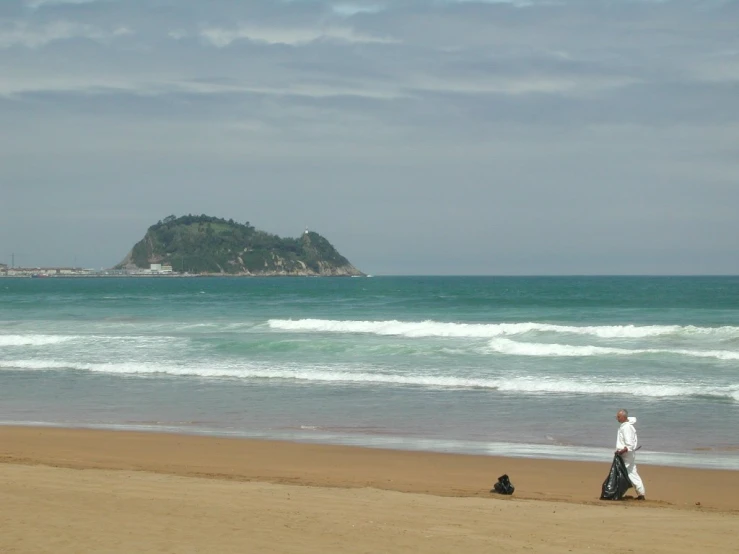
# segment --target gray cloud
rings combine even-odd
[[[18,251],[17,261],[31,265],[68,263],[73,255],[82,265],[105,266],[115,264],[151,223],[171,213],[206,213],[248,221],[270,231],[297,236],[306,224],[327,236],[360,268],[375,273],[719,273],[739,271],[736,241],[739,224],[731,209],[739,200],[739,109],[739,2],[729,1],[398,2],[127,0],[10,0],[0,6],[0,120],[0,188],[0,262]]]

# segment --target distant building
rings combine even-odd
[[[173,274],[173,267],[169,264],[154,263],[156,264],[150,264],[150,268],[148,270],[144,270],[144,273],[151,274]]]

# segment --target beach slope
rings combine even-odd
[[[735,531],[739,523],[739,502],[732,492],[739,489],[739,472],[643,466],[642,473],[648,488],[649,501],[600,502],[598,497],[609,463],[597,464],[396,451],[264,441],[144,433],[11,427],[0,427],[0,525],[0,553],[154,552],[230,553],[235,552],[488,552],[492,550],[548,552],[736,552]],[[494,496],[488,492],[500,473],[509,473],[517,491],[513,497]]]

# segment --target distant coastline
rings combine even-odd
[[[4,278],[15,279],[40,278],[62,279],[87,278],[183,278],[226,277],[326,277],[322,275],[317,275],[310,273],[300,274],[292,273],[288,274],[281,272],[266,272],[258,274],[250,273],[195,273],[187,272],[140,270],[122,270],[114,269],[104,270],[57,268],[0,268],[0,279]],[[339,277],[356,277],[353,275],[335,275]],[[361,277],[365,275],[355,275]]]

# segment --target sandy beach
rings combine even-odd
[[[648,501],[603,502],[597,499],[610,462],[601,464],[445,454],[151,433],[0,426],[0,524],[0,553],[158,552],[454,552],[525,551],[548,552],[737,552],[736,530],[739,525],[739,472],[641,465],[640,471],[647,486]],[[488,492],[501,473],[508,473],[517,490],[513,497],[501,497]]]

